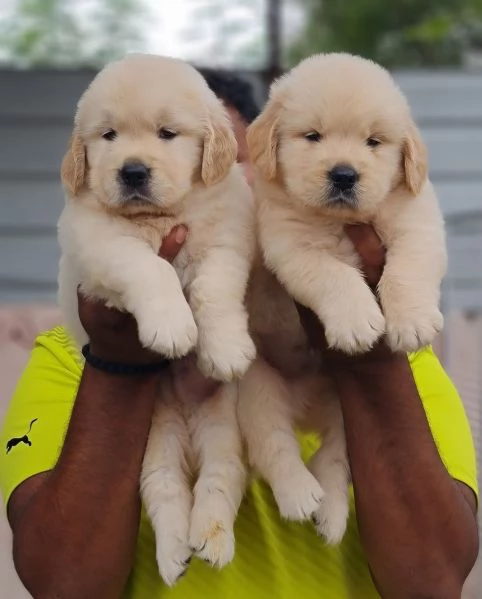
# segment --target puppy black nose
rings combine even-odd
[[[341,164],[335,166],[329,173],[329,177],[335,187],[341,190],[348,190],[352,188],[358,180],[359,178],[357,171],[348,165]]]
[[[137,188],[142,186],[148,181],[150,174],[150,170],[144,164],[140,163],[126,163],[120,171],[120,175],[124,183],[128,186],[133,188]]]

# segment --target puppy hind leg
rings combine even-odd
[[[189,425],[194,451],[199,461],[199,475],[194,488],[194,503],[191,515],[190,536],[190,546],[197,556],[214,565],[222,567],[233,559],[235,546],[233,527],[246,486],[246,470],[243,460],[242,442],[236,415],[236,405],[238,393],[237,382],[219,387],[212,397],[196,408],[189,420]]]
[[[316,406],[321,409],[323,421],[322,427],[323,443],[321,447],[312,458],[309,464],[309,468],[325,491],[325,495],[319,507],[313,515],[313,520],[318,533],[330,544],[338,544],[345,533],[349,508],[348,490],[350,479],[350,473],[348,461],[341,408],[336,400],[328,400],[328,405],[323,405],[324,398]]]
[[[261,359],[257,359],[240,382],[240,395],[238,405],[238,416],[243,436],[246,440],[250,462],[270,484],[282,516],[290,520],[302,521],[310,518],[322,501],[324,492],[317,480],[306,467],[301,457],[300,448],[293,427],[293,417],[290,405],[293,400],[288,386],[281,376]]]
[[[177,403],[171,388],[170,381],[166,380],[163,384],[153,418],[145,454],[141,476],[141,495],[153,527],[156,539],[156,556],[160,574],[167,585],[172,586],[185,571],[191,558],[191,552],[189,544],[189,521],[192,504],[192,497],[186,460],[186,452],[189,446],[189,437],[181,406]]]

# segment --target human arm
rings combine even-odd
[[[345,431],[355,496],[357,519],[363,546],[376,584],[383,597],[406,599],[414,597],[458,598],[465,580],[477,556],[477,532],[474,492],[463,483],[453,480],[438,453],[407,358],[395,357],[386,362],[355,367],[348,373],[346,369],[340,370],[335,377],[344,415]]]
[[[140,514],[139,481],[144,450],[149,430],[159,375],[124,377],[108,375],[85,365],[62,451],[56,465],[48,472],[33,476],[18,486],[11,496],[8,506],[8,515],[13,531],[15,565],[22,581],[35,598],[106,599],[119,597],[130,572],[137,535]],[[108,360],[120,362],[149,362],[160,359],[142,348],[137,339],[137,327],[131,316],[108,310],[102,305],[80,301],[80,315],[90,336],[92,353]],[[59,385],[66,375],[64,365],[52,359],[43,370],[34,372],[34,376],[51,377],[48,388],[37,381],[39,389],[45,389],[51,402],[59,400],[65,391]],[[176,240],[175,233],[166,238],[161,251],[166,259],[172,259],[182,244],[182,237]],[[47,405],[36,426],[46,425],[45,435],[49,434]],[[42,438],[35,437],[32,449],[36,452],[32,459],[43,451]],[[19,459],[19,454],[11,453],[10,458]],[[36,385],[31,384],[30,391],[35,393]],[[59,446],[64,439],[56,437]]]
[[[116,598],[120,596],[131,567],[139,522],[140,508],[138,489],[141,463],[149,428],[157,377],[147,377],[142,380],[120,380],[98,372],[86,365],[81,381],[64,446],[58,462],[53,471],[35,476],[18,487],[9,501],[9,517],[13,532],[13,558],[20,579],[35,598]]]
[[[390,599],[429,598],[459,598],[463,583],[477,556],[476,500],[473,491],[463,483],[452,478],[438,452],[412,371],[409,360],[405,355],[391,353],[382,342],[370,352],[354,358],[327,349],[321,328],[311,314],[301,310],[302,319],[312,342],[320,348],[332,372],[342,405],[346,438],[354,489],[357,518],[363,547],[375,582],[381,595]],[[422,385],[426,394],[441,381],[446,397],[434,395],[433,402],[444,402],[431,405],[434,420],[441,409],[452,410],[447,435],[461,431],[460,443],[467,447],[469,433],[456,392],[433,356],[432,378]],[[358,227],[348,232],[363,260],[367,280],[375,287],[383,270],[384,256],[378,240],[371,229]],[[449,442],[455,446],[456,436]]]

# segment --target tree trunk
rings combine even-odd
[[[281,74],[282,70],[281,27],[281,0],[267,0],[266,26],[267,44],[268,50],[267,55],[267,63],[265,71],[265,83],[268,87],[272,81]]]

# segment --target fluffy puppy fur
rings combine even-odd
[[[443,222],[433,188],[427,178],[427,153],[406,101],[387,71],[370,61],[346,54],[317,55],[304,61],[273,86],[267,107],[251,127],[248,136],[251,154],[259,173],[257,185],[259,234],[265,260],[294,298],[314,311],[324,325],[329,345],[350,353],[368,350],[384,332],[393,350],[413,351],[431,342],[444,323],[438,307],[441,281],[446,271],[446,254]],[[387,248],[386,267],[378,288],[381,307],[361,275],[357,256],[343,232],[343,225],[350,222],[371,222]]]
[[[235,162],[237,146],[226,112],[197,71],[179,60],[147,55],[133,55],[107,66],[94,80],[79,102],[73,134],[60,172],[68,200],[58,225],[61,250],[59,297],[67,326],[81,345],[88,340],[77,315],[76,289],[80,283],[83,292],[132,313],[137,321],[142,345],[173,359],[196,349],[200,367],[206,375],[228,382],[245,373],[256,352],[249,334],[244,298],[254,249],[254,219],[251,192]],[[232,526],[243,492],[245,475],[235,407],[237,396],[237,382],[226,383],[202,406],[189,403],[173,387],[172,379],[164,377],[145,456],[141,484],[143,498],[156,534],[158,567],[167,584],[173,584],[186,567],[193,548],[202,557],[219,566],[231,560],[234,549]],[[163,238],[179,222],[189,226],[189,237],[172,265],[156,256]],[[192,493],[190,477],[195,470],[199,474]]]
[[[427,178],[427,153],[406,101],[386,70],[368,60],[345,54],[326,54],[308,58],[273,85],[266,108],[248,130],[248,144],[252,160],[258,169],[255,190],[259,238],[265,264],[273,274],[268,285],[265,272],[253,286],[252,326],[264,360],[258,358],[243,379],[238,410],[241,427],[248,444],[250,459],[272,486],[282,514],[292,519],[304,519],[313,512],[318,531],[333,543],[342,537],[346,525],[348,471],[340,406],[323,377],[309,361],[310,357],[296,311],[286,293],[314,311],[324,326],[328,345],[349,353],[367,351],[384,333],[393,351],[411,351],[431,342],[444,323],[438,307],[440,284],[447,265],[443,221],[434,192]],[[378,287],[380,306],[363,277],[354,247],[344,233],[344,224],[356,222],[372,223],[387,249],[386,266]],[[323,445],[306,470],[301,460],[292,425],[305,425],[322,434]],[[268,365],[286,353],[279,374]],[[290,374],[296,361],[309,363]]]

